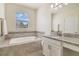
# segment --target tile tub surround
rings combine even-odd
[[[5,34],[5,39],[9,39],[13,38],[24,37],[33,36],[40,37],[44,35],[44,32],[34,31],[28,31],[26,32],[9,32],[6,36]]]
[[[12,46],[1,48],[0,49],[0,55],[3,56],[43,56],[42,51],[41,41],[37,41],[37,42],[26,43],[24,44]]]
[[[32,36],[36,36],[36,31],[28,31],[26,32],[9,32],[6,36],[5,34],[5,39],[9,39],[13,38],[24,37]]]

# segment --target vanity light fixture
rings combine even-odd
[[[51,5],[51,9],[52,8],[56,10],[59,8],[61,8],[65,5],[68,5],[68,3],[52,3]]]
[[[51,4],[51,8],[55,7],[53,6],[55,5]]]
[[[61,8],[64,6],[60,5],[57,7]]]

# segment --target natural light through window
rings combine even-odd
[[[25,12],[17,11],[16,14],[16,27],[19,28],[28,28],[28,20],[29,20],[28,16]]]

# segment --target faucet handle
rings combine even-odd
[[[58,36],[62,36],[62,31],[58,31],[57,34]]]

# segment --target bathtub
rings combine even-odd
[[[0,45],[0,55],[5,56],[25,56],[36,55],[40,54],[38,55],[42,54],[41,40],[41,39],[34,36],[30,36],[32,37],[23,37],[15,38],[9,39],[11,40],[7,43],[9,44]]]
[[[17,45],[30,43],[33,42],[40,41],[41,39],[37,37],[33,36],[29,36],[31,37],[24,37],[14,38],[10,39],[8,43],[3,43],[5,44],[0,45],[0,48],[5,47]]]
[[[13,38],[9,41],[9,44],[17,44],[28,43],[41,40],[41,39],[34,36],[29,36],[31,37],[25,37]]]

